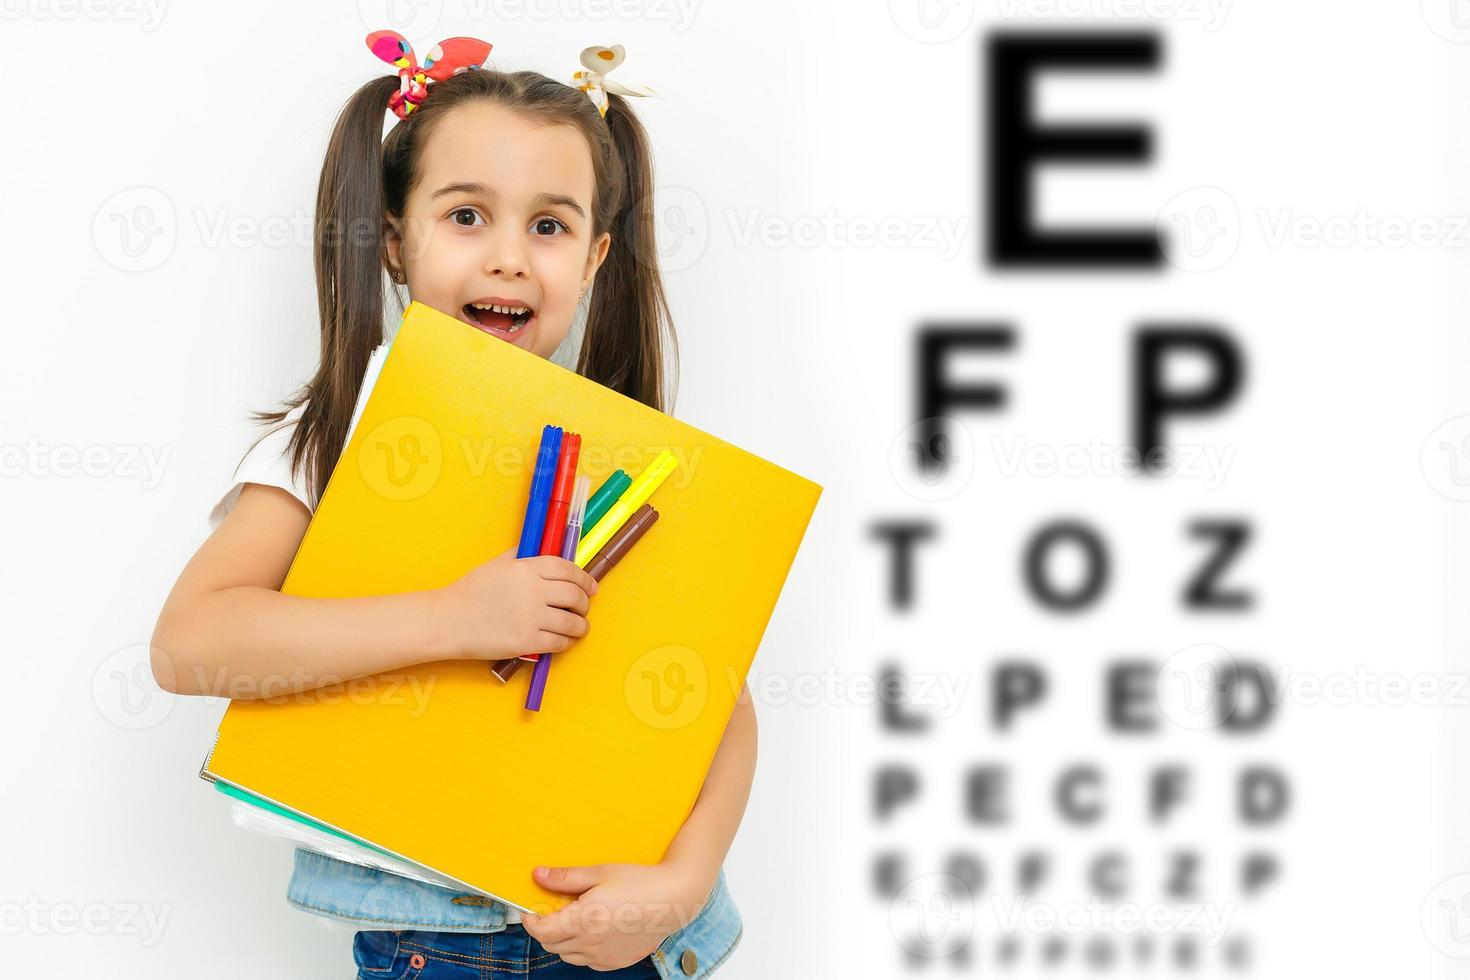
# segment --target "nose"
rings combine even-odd
[[[488,275],[511,279],[525,279],[529,277],[528,254],[523,230],[502,222],[499,228],[487,236],[487,248],[483,267]]]

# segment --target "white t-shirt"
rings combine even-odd
[[[305,467],[299,476],[292,473],[288,443],[304,410],[304,405],[290,411],[283,422],[271,430],[254,446],[248,451],[235,472],[233,484],[214,505],[208,515],[208,527],[213,532],[234,507],[246,483],[254,483],[282,488],[302,502],[310,513],[313,509],[305,481]]]
[[[292,494],[306,506],[309,512],[315,512],[306,489],[305,468],[299,476],[292,472],[288,450],[289,441],[305,409],[305,403],[299,406],[249,450],[237,469],[234,483],[211,509],[208,520],[211,532],[217,527],[237,502],[246,482],[279,487]],[[343,448],[348,444],[391,346],[390,341],[378,346],[371,355],[360,386]]]

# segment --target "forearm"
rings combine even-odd
[[[289,694],[417,663],[452,657],[449,645],[433,624],[437,592],[428,591],[369,597],[324,599],[295,596],[256,586],[236,586],[209,593],[160,618],[153,637],[152,663],[158,683],[175,693],[249,699]]]
[[[747,804],[756,766],[758,733],[755,711],[747,688],[743,686],[696,803],[667,852],[664,862],[682,866],[696,878],[700,896],[706,895],[713,886],[740,824]]]

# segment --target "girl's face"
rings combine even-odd
[[[408,198],[402,219],[386,216],[385,238],[391,270],[404,271],[410,297],[545,358],[550,356],[568,333],[582,290],[588,287],[608,251],[610,235],[592,236],[594,177],[590,152],[583,135],[573,126],[541,123],[492,102],[479,101],[456,108],[438,121],[421,156],[421,173]]]

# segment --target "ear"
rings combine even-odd
[[[403,245],[402,229],[401,222],[389,214],[385,213],[384,218],[382,236],[384,244],[386,268],[391,277],[394,270],[406,271],[402,261]]]
[[[611,236],[609,232],[604,232],[593,244],[589,251],[583,275],[583,281],[590,283],[609,252]]]

